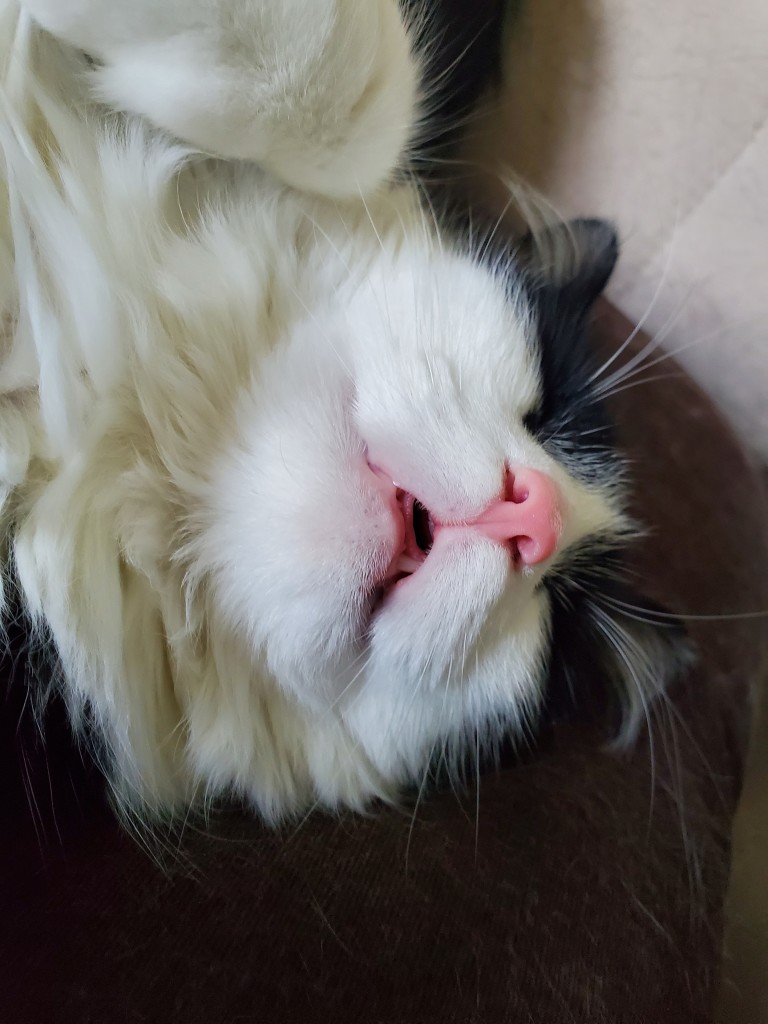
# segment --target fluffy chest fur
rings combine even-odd
[[[234,791],[272,820],[314,802],[360,806],[420,776],[437,751],[450,760],[467,744],[523,729],[537,716],[552,659],[552,581],[584,550],[611,551],[627,533],[616,458],[557,446],[573,410],[558,392],[557,337],[547,337],[547,308],[520,265],[448,239],[424,210],[416,185],[383,185],[340,198],[315,174],[311,195],[279,180],[285,147],[275,142],[262,164],[205,159],[140,119],[110,114],[81,92],[84,58],[22,22],[9,4],[8,54],[23,58],[24,75],[11,70],[0,128],[7,168],[5,360],[0,371],[4,533],[26,609],[54,643],[72,711],[103,743],[111,781],[121,801],[159,811]],[[583,302],[565,301],[558,316],[577,333],[594,290],[589,272]],[[282,178],[303,188],[305,170],[298,165]],[[577,273],[555,291],[579,291]],[[107,46],[106,71],[123,67]],[[319,142],[311,131],[307,159],[316,159]],[[183,120],[173,130],[201,144]],[[336,129],[322,143],[332,153]]]

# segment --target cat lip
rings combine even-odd
[[[418,571],[425,561],[431,549],[437,525],[428,509],[412,494],[396,484],[388,474],[373,463],[367,461],[368,468],[378,480],[379,484],[388,494],[392,515],[396,517],[400,539],[393,557],[377,590],[377,605],[401,582]]]
[[[396,506],[403,523],[403,540],[399,550],[391,562],[384,581],[385,589],[390,590],[405,578],[413,574],[423,565],[431,549],[434,532],[434,524],[430,514],[414,495],[393,484]]]

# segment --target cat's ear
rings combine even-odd
[[[532,295],[555,299],[561,308],[566,307],[573,313],[587,313],[607,285],[620,254],[617,233],[611,222],[594,218],[580,218],[536,231],[529,231],[516,246],[516,262]]]

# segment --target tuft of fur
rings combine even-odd
[[[25,608],[55,646],[72,715],[102,739],[110,782],[121,806],[153,815],[235,793],[273,822],[310,804],[361,807],[421,775],[433,751],[527,727],[541,706],[553,644],[550,580],[585,543],[619,544],[628,533],[620,478],[582,470],[587,463],[539,435],[554,388],[544,304],[523,261],[484,260],[488,249],[453,244],[425,217],[415,185],[390,183],[413,123],[419,69],[395,4],[384,0],[230,0],[226,3],[99,0],[5,0],[1,12],[3,203],[0,225],[3,343],[0,371],[0,488],[3,535]],[[480,537],[435,545],[423,567],[378,606],[376,595],[397,541],[369,464],[380,465],[447,523],[474,517],[498,495],[506,464],[532,466],[555,479],[569,513],[560,551],[550,563],[516,574],[504,549]],[[580,324],[595,294],[579,292],[577,272],[552,286],[571,299],[563,323]],[[631,662],[659,668],[650,651]]]
[[[96,94],[111,107],[140,116],[206,152],[229,158],[257,161],[294,187],[340,197],[371,190],[391,171],[407,141],[414,118],[418,80],[407,32],[396,0],[234,0],[134,0],[130,3],[110,0],[25,0],[24,6],[50,33],[84,50],[99,62],[92,79]]]

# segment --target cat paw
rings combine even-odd
[[[340,18],[335,40],[318,66],[314,96],[302,113],[306,118],[306,131],[296,132],[287,120],[281,125],[265,164],[278,176],[295,187],[340,198],[370,192],[391,176],[401,161],[415,130],[419,81],[417,57],[396,0],[348,0],[338,5]]]
[[[408,143],[416,116],[418,81],[417,62],[397,0],[166,0],[161,6],[154,0],[23,0],[26,7],[44,28],[99,60],[94,74],[97,93],[106,104],[141,116],[205,152],[222,157],[257,161],[293,187],[341,198],[372,190],[391,175]]]

